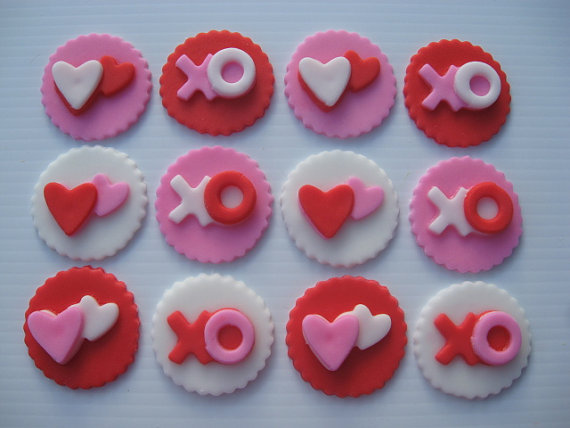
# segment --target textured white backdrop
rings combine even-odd
[[[73,426],[108,427],[247,426],[382,426],[411,427],[568,426],[570,414],[570,350],[569,236],[570,84],[570,4],[566,1],[379,2],[375,0],[337,1],[182,1],[178,2],[56,1],[0,1],[0,427]],[[115,34],[134,44],[149,62],[155,84],[147,112],[130,131],[102,143],[125,152],[138,163],[148,183],[151,206],[141,231],[123,252],[97,264],[127,283],[139,306],[142,324],[140,348],[135,364],[117,382],[89,391],[71,391],[45,378],[27,355],[22,328],[27,303],[38,285],[57,272],[80,264],[52,252],[36,235],[29,212],[32,189],[41,171],[58,155],[79,144],[55,128],[42,110],[39,90],[43,69],[51,53],[68,39],[90,32]],[[471,279],[492,282],[509,291],[526,310],[533,336],[530,365],[517,382],[502,394],[483,401],[468,401],[448,396],[430,387],[417,368],[409,344],[400,368],[382,391],[357,399],[337,399],[313,390],[295,371],[286,354],[284,327],[296,298],[317,281],[344,274],[363,275],[387,285],[400,302],[411,328],[428,297],[449,284]],[[276,196],[289,171],[307,155],[336,148],[351,149],[375,160],[390,176],[400,197],[401,218],[395,239],[378,258],[353,269],[336,269],[308,260],[288,238],[277,204],[268,230],[255,249],[239,261],[218,266],[189,261],[168,246],[158,230],[152,206],[160,177],[175,158],[191,149],[218,144],[245,152],[261,163]],[[187,393],[165,377],[153,357],[149,335],[152,313],[164,290],[178,280],[203,272],[229,274],[245,282],[266,300],[276,323],[276,342],[268,366],[254,383],[241,392],[216,398]],[[451,156],[468,154],[492,163],[506,174],[520,196],[524,230],[521,245],[504,264],[488,272],[465,276],[435,265],[415,243],[407,220],[409,199],[415,183],[428,167]],[[379,45],[393,66],[399,87],[396,103],[386,123],[368,135],[348,141],[333,140],[311,133],[292,114],[283,95],[283,78],[290,55],[307,34],[329,29],[357,31]],[[243,33],[262,46],[274,66],[276,86],[270,110],[253,127],[229,137],[207,137],[186,129],[167,115],[159,100],[157,82],[167,55],[180,43],[199,32],[225,28]],[[482,46],[500,62],[511,84],[512,111],[501,133],[480,147],[461,150],[439,146],[419,132],[406,113],[401,92],[406,64],[418,48],[441,38],[460,38]]]

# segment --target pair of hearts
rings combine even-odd
[[[347,89],[357,92],[367,87],[377,78],[380,72],[380,61],[375,57],[362,59],[355,51],[349,50],[342,56],[337,57],[324,64],[314,58],[306,57],[302,58],[299,63],[299,80],[301,85],[319,107],[325,111],[330,111],[336,106]]]
[[[114,303],[108,303],[101,306],[90,294],[82,297],[79,303],[70,306],[57,315],[47,310],[34,311],[27,317],[27,323],[30,333],[36,341],[50,356],[53,360],[60,364],[67,364],[78,351],[84,339],[91,341],[97,340],[109,331],[117,321],[119,313],[119,307]]]
[[[341,314],[331,322],[327,321],[324,317],[316,314],[307,315],[302,322],[302,331],[306,342],[313,353],[325,368],[330,371],[337,371],[355,346],[362,350],[367,349],[379,342],[387,335],[391,327],[391,319],[389,315],[385,314],[372,315],[368,307],[358,303],[352,311]]]
[[[47,207],[57,223],[67,236],[72,236],[85,223],[92,211],[99,217],[108,215],[123,205],[127,198],[130,190],[128,183],[120,182],[112,184],[105,174],[97,174],[92,181],[70,189],[56,182],[50,182],[44,188],[44,197]]]
[[[305,185],[300,188],[298,194],[301,209],[318,232],[327,239],[333,238],[349,217],[358,220],[365,218],[380,207],[384,198],[384,192],[381,186],[372,186],[368,187],[357,177],[350,177],[347,184],[338,185],[326,192],[312,185]]]
[[[105,96],[112,96],[130,84],[134,77],[135,71],[134,64],[127,62],[119,64],[116,59],[110,56],[103,56],[99,61],[95,60],[87,61],[76,67],[64,61],[57,61],[52,67],[52,74],[57,91],[70,111],[74,114],[79,114],[86,110],[97,94],[101,93]]]

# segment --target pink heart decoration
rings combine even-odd
[[[325,368],[330,371],[336,371],[342,364],[356,343],[359,332],[359,322],[356,316],[349,314],[342,314],[336,318],[332,323],[328,321],[320,315],[310,314],[305,317],[302,322],[302,329],[305,340],[311,350]]]
[[[128,183],[124,182],[119,182],[111,185],[111,183],[106,175],[102,174],[97,174],[92,180],[92,182],[95,186],[97,190],[97,202],[94,211],[97,216],[105,216],[111,213],[121,206],[126,200],[129,194],[130,189]]]
[[[46,310],[34,311],[28,316],[27,323],[30,332],[39,345],[59,364],[65,364],[76,354],[83,340],[82,333],[84,321],[81,309],[76,307],[69,307],[58,315]]]
[[[383,202],[384,196],[384,190],[379,186],[374,186],[366,187],[360,178],[356,177],[350,177],[347,184],[353,189],[354,197],[354,204],[351,216],[354,220],[359,220],[367,216],[379,208]]]

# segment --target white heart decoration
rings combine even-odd
[[[84,317],[84,324],[82,334],[83,337],[90,341],[96,341],[111,329],[118,319],[119,311],[118,305],[114,303],[108,303],[100,306],[97,301],[90,295],[84,295],[78,304],[72,305],[78,307],[82,310]]]
[[[71,107],[76,110],[80,110],[87,102],[98,86],[103,76],[103,67],[99,61],[91,60],[82,64],[77,68],[64,61],[58,61],[52,67],[52,75],[57,88]]]
[[[335,105],[345,90],[351,75],[351,66],[349,60],[344,57],[337,57],[324,64],[317,60],[309,57],[303,57],[299,63],[299,72],[304,82],[316,97],[328,107],[331,107]]]
[[[372,346],[383,339],[388,333],[391,327],[391,319],[389,315],[385,314],[372,315],[368,307],[362,304],[357,304],[352,311],[345,313],[355,315],[359,321],[359,333],[356,344],[359,349],[364,350]]]

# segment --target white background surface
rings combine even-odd
[[[0,402],[0,427],[54,426],[112,427],[243,426],[478,426],[570,426],[570,352],[569,232],[570,86],[570,4],[566,2],[433,2],[321,1],[137,2],[9,2],[0,0]],[[41,75],[50,55],[67,40],[89,32],[112,33],[132,42],[149,62],[155,84],[147,112],[130,131],[102,143],[125,152],[141,167],[149,186],[150,209],[141,231],[124,251],[97,264],[126,282],[138,302],[142,324],[140,349],[134,366],[114,383],[90,391],[74,391],[55,384],[34,367],[23,341],[24,312],[36,288],[58,271],[82,265],[52,252],[38,237],[29,214],[32,189],[41,171],[58,155],[81,144],[60,132],[45,115],[40,100]],[[469,401],[445,395],[429,386],[416,366],[410,347],[393,379],[381,391],[354,400],[326,396],[303,382],[286,355],[285,325],[296,298],[317,281],[344,274],[363,275],[387,285],[405,310],[409,328],[413,326],[423,304],[439,289],[463,280],[483,280],[507,289],[526,310],[533,336],[530,366],[509,390],[483,401]],[[337,148],[356,150],[376,161],[390,176],[400,197],[401,218],[395,239],[379,257],[359,267],[338,270],[307,259],[288,238],[277,204],[268,230],[254,250],[238,261],[220,266],[188,261],[168,246],[159,231],[152,206],[160,177],[175,158],[191,149],[218,144],[240,150],[258,160],[277,196],[290,169],[310,154]],[[152,353],[149,334],[152,313],[164,290],[176,281],[201,272],[230,274],[245,282],[265,299],[275,319],[276,341],[268,366],[256,381],[240,392],[222,397],[203,397],[183,391],[164,376]],[[466,276],[440,268],[415,244],[407,218],[412,188],[427,168],[440,160],[465,153],[492,163],[514,184],[522,205],[524,230],[521,245],[507,262],[488,272]],[[311,133],[292,114],[283,95],[283,78],[289,57],[305,36],[327,29],[355,30],[380,46],[393,65],[398,84],[397,102],[386,122],[372,133],[350,141],[333,140]],[[253,127],[230,137],[205,137],[178,124],[161,106],[157,83],[166,57],[180,43],[199,32],[226,28],[244,33],[264,48],[274,67],[277,85],[270,109]],[[401,92],[405,68],[412,54],[431,41],[456,37],[482,46],[500,62],[511,86],[512,111],[501,133],[480,147],[453,150],[436,144],[417,130],[407,114]]]

